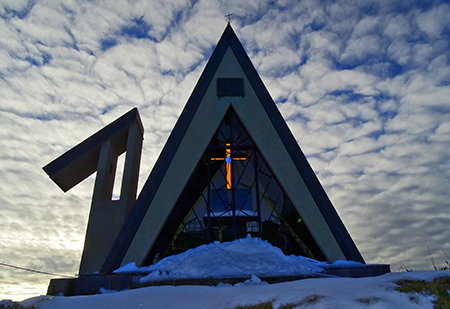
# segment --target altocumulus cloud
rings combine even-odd
[[[450,186],[450,65],[449,61],[450,23],[450,4],[437,1],[276,1],[167,1],[4,1],[0,3],[0,183],[0,262],[64,274],[76,274],[82,248],[93,183],[92,177],[64,195],[40,168],[136,105],[139,109],[146,130],[139,185],[144,182],[225,26],[224,14],[233,12],[233,26],[249,55],[367,262],[390,263],[395,271],[403,264],[414,269],[431,268],[427,244],[441,266],[446,258],[442,250],[450,254],[448,239]],[[49,278],[10,269],[2,269],[0,298],[21,298],[45,292]]]

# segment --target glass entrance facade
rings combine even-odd
[[[173,210],[146,259],[145,264],[149,265],[166,256],[180,253],[192,248],[215,241],[223,242],[245,237],[249,235],[263,239],[282,249],[285,254],[301,255],[319,260],[325,260],[324,255],[309,232],[307,227],[293,205],[235,112],[230,108],[217,130],[177,202]]]

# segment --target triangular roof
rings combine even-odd
[[[101,271],[110,272],[124,264],[130,262],[142,265],[169,217],[179,196],[189,181],[196,166],[201,160],[214,134],[231,107],[244,125],[246,129],[285,191],[327,260],[332,261],[342,259],[364,262],[362,257],[322,187],[295,139],[230,25],[228,24],[161,153],[118,237]],[[235,93],[230,96],[220,96],[217,82],[219,78],[243,80],[243,88],[234,89]]]

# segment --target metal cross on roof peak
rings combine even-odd
[[[225,14],[226,20],[228,23],[229,25],[231,22],[231,17],[233,14],[229,12],[228,13],[226,16]]]

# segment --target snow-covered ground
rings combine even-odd
[[[99,309],[124,308],[128,309],[137,308],[171,309],[176,308],[194,309],[205,308],[217,309],[222,308],[233,308],[239,305],[253,304],[273,300],[274,309],[288,303],[298,304],[298,308],[334,308],[338,309],[359,308],[433,308],[434,297],[420,294],[407,294],[396,291],[396,281],[403,279],[410,279],[431,280],[438,277],[450,276],[450,272],[442,271],[424,271],[422,272],[396,273],[387,274],[379,277],[354,279],[348,278],[331,278],[309,279],[269,285],[261,283],[253,285],[208,287],[204,286],[172,286],[150,287],[100,295],[67,297],[51,297],[47,298],[36,305],[37,309],[64,309],[94,308]],[[37,298],[21,302],[24,307],[37,302],[41,298]]]
[[[396,282],[403,279],[424,280],[432,280],[439,277],[450,276],[450,271],[433,271],[393,273],[371,278],[316,278],[276,284],[268,284],[260,280],[258,276],[290,275],[295,274],[317,274],[326,264],[302,257],[284,256],[281,250],[264,241],[251,238],[246,238],[223,244],[218,243],[202,246],[179,255],[167,258],[152,266],[138,269],[134,264],[127,265],[116,272],[142,271],[150,274],[142,281],[148,281],[173,278],[200,278],[210,276],[249,276],[250,280],[234,286],[221,284],[215,287],[203,286],[168,286],[150,287],[119,292],[103,290],[103,294],[88,296],[65,297],[61,296],[55,297],[44,296],[26,300],[20,304],[25,307],[34,304],[37,309],[72,308],[193,308],[233,308],[239,305],[256,304],[260,302],[273,301],[274,308],[287,304],[295,304],[299,308],[433,308],[434,296],[419,294],[407,294],[396,291]],[[355,262],[337,262],[347,265]],[[0,305],[7,305],[8,301],[2,301]]]

